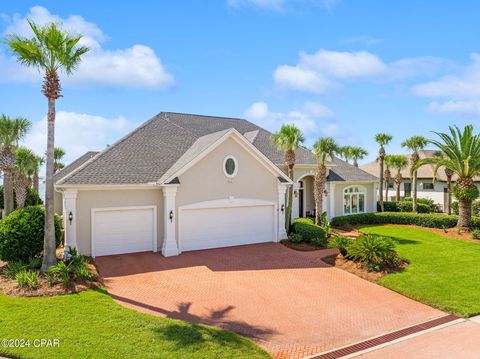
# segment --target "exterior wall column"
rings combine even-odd
[[[165,257],[178,255],[179,251],[176,238],[176,217],[177,213],[175,203],[175,199],[177,191],[178,185],[168,185],[163,187],[164,205],[164,213],[163,217],[164,225],[164,232],[162,248],[162,253]]]
[[[299,182],[295,182],[294,184],[293,182],[293,186],[292,197],[293,195],[292,202],[292,221],[300,216],[299,211],[299,194],[300,184]],[[297,194],[297,196],[295,196],[295,191]]]
[[[378,187],[378,183],[374,183],[373,186],[373,201],[372,205],[373,205],[371,213],[372,212],[377,212],[377,205]],[[387,201],[388,201],[388,199],[384,199]]]
[[[278,225],[277,242],[288,237],[285,226],[286,224],[285,212],[286,210],[286,196],[287,184],[283,183],[279,183],[278,186]],[[283,207],[283,212],[282,210]],[[298,214],[298,209],[297,212]]]
[[[63,217],[65,233],[65,242],[64,249],[67,250],[70,248],[77,248],[76,235],[76,208],[77,190],[65,190],[62,197],[63,201]],[[73,219],[70,222],[70,217]]]
[[[335,183],[333,182],[331,182],[329,186],[329,209],[327,212],[327,216],[329,220],[335,216]]]

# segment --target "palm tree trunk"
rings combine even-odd
[[[417,212],[417,171],[414,171],[412,178],[412,212]]]
[[[293,186],[288,186],[287,195],[287,206],[285,216],[286,214],[285,223],[287,233],[289,233],[291,225],[292,216],[293,196]],[[288,166],[288,175],[291,180],[293,180],[294,173],[293,169],[293,165],[289,165],[291,166]]]
[[[469,230],[471,226],[472,203],[471,201],[459,200],[459,216],[457,224],[457,227],[462,230]]]
[[[41,272],[46,272],[52,265],[56,264],[56,247],[54,221],[54,192],[53,173],[54,151],[55,118],[55,99],[51,98],[48,98],[48,120],[47,137],[46,170],[45,203],[45,217],[44,240],[44,254]]]
[[[323,197],[325,189],[326,178],[326,174],[327,170],[325,164],[320,164],[315,175],[314,182],[314,189],[315,211],[315,222],[318,226],[321,224],[323,209]]]
[[[379,191],[379,197],[381,212],[384,212],[384,205],[383,192],[384,172],[384,157],[382,156],[380,156],[380,172]]]
[[[385,181],[385,200],[388,201],[389,183],[388,181]]]
[[[353,165],[356,167],[358,167],[358,163],[356,159],[353,160]]]
[[[452,197],[451,190],[452,176],[447,176],[447,214],[450,215],[451,215],[451,209]]]
[[[19,187],[15,188],[15,195],[16,199],[17,209],[21,209],[24,208],[25,203],[26,199],[26,193],[27,195],[26,187],[21,186],[17,186]]]
[[[34,171],[33,178],[33,188],[36,193],[39,194],[39,178],[38,169]]]
[[[4,215],[6,216],[11,213],[14,209],[14,199],[13,184],[12,171],[10,170],[4,170]]]

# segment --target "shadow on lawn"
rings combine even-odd
[[[231,306],[227,306],[222,308],[212,309],[207,316],[201,316],[191,313],[190,309],[193,303],[187,302],[177,304],[178,311],[171,311],[127,298],[112,294],[109,295],[115,300],[161,314],[168,318],[177,319],[197,324],[203,324],[217,327],[243,335],[255,340],[261,341],[265,340],[277,332],[270,328],[250,325],[249,323],[239,320],[228,318],[229,314],[235,307]],[[191,345],[197,343],[202,337],[202,333],[206,334],[205,330],[210,330],[212,335],[220,336],[217,332],[213,332],[211,329],[199,326],[197,329],[185,327],[180,324],[176,325],[173,324],[168,327],[157,330],[167,337],[171,333],[173,338],[188,342],[191,339],[185,338],[178,338],[174,335],[175,331],[182,330],[186,331],[191,329],[193,337]],[[200,330],[202,327],[204,330]]]

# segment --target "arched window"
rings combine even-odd
[[[343,213],[346,215],[350,214],[365,213],[366,203],[365,205],[366,193],[365,188],[361,186],[350,186],[344,189],[343,202]]]

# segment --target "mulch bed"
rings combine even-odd
[[[404,270],[408,265],[408,263],[404,262],[398,267],[394,268],[389,268],[383,271],[379,272],[372,272],[367,270],[363,268],[361,264],[347,259],[340,254],[336,254],[325,257],[321,260],[330,265],[335,267],[349,272],[359,277],[372,282],[376,282],[383,277],[388,274]]]
[[[311,243],[304,242],[296,243],[290,242],[289,240],[285,239],[280,241],[280,243],[291,249],[299,251],[305,251],[303,252],[309,251],[324,250],[325,248],[317,246]]]
[[[8,295],[19,297],[34,297],[53,296],[77,293],[91,289],[97,289],[103,287],[100,277],[96,268],[92,263],[88,263],[89,270],[94,274],[96,279],[79,282],[73,282],[67,287],[63,286],[63,284],[57,284],[50,286],[44,278],[40,277],[38,282],[39,284],[37,289],[31,290],[24,289],[17,287],[15,280],[13,280],[1,274],[0,275],[0,291]],[[2,270],[2,263],[0,263],[0,273]]]

